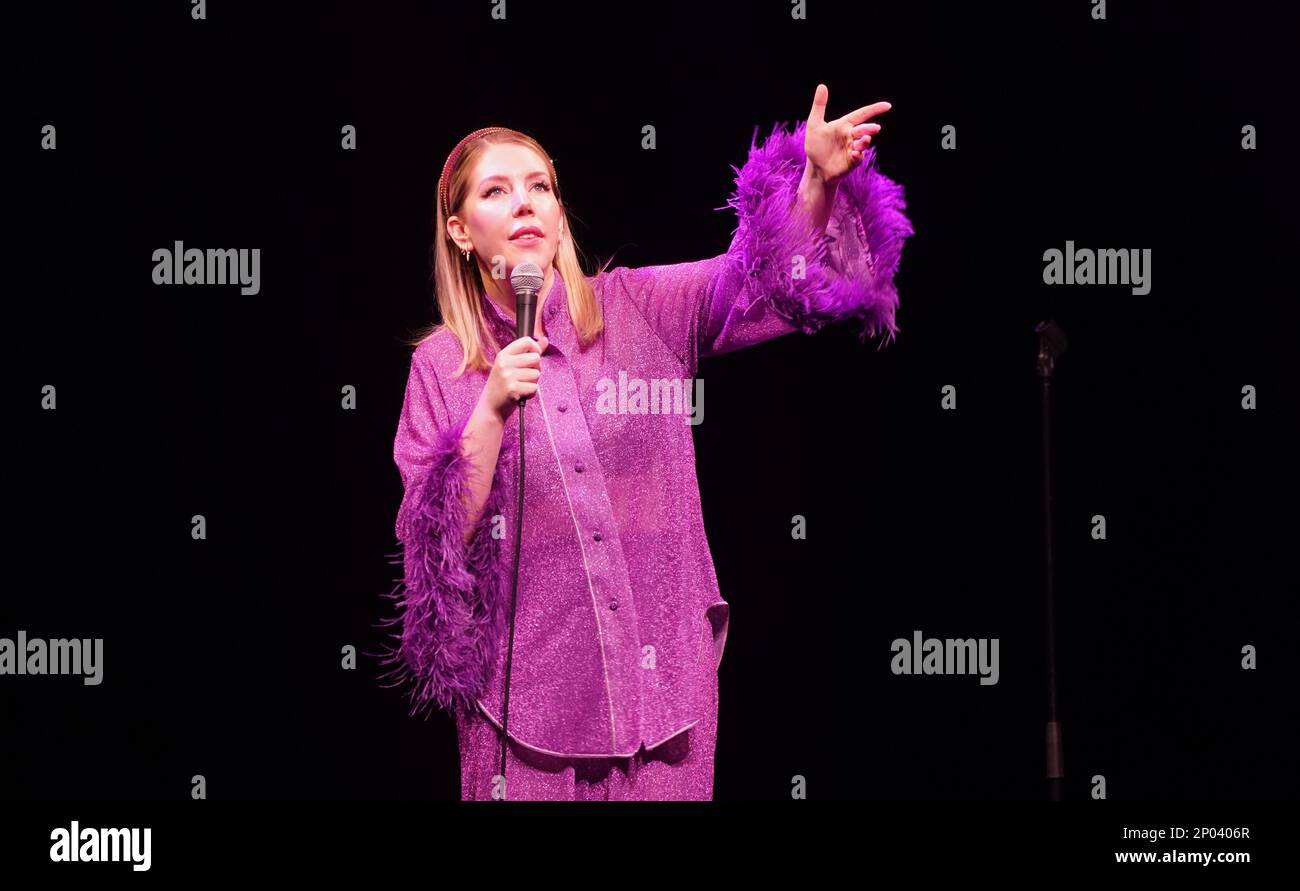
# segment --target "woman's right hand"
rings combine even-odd
[[[548,340],[544,335],[538,340],[524,336],[507,345],[498,352],[483,391],[482,397],[490,408],[504,421],[515,407],[519,399],[534,396],[538,390],[540,375],[540,359],[548,344]]]

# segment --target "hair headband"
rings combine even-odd
[[[471,140],[493,132],[513,132],[508,128],[492,126],[478,129],[463,137],[452,150],[443,166],[439,181],[439,200],[444,213],[444,218],[450,216],[448,187],[449,189],[449,175],[455,167],[464,146]],[[555,171],[553,159],[547,158],[555,188],[558,192],[558,175]]]

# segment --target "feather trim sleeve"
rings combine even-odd
[[[473,710],[475,699],[483,695],[496,663],[498,643],[506,632],[506,583],[502,541],[491,537],[493,518],[506,510],[508,487],[499,468],[495,471],[487,500],[467,543],[464,535],[469,513],[465,504],[475,467],[460,445],[468,417],[455,424],[436,429],[426,390],[417,379],[410,385],[394,452],[404,479],[404,494],[396,525],[401,548],[393,563],[403,566],[403,576],[388,596],[398,601],[399,613],[381,624],[401,627],[391,635],[399,643],[386,648],[381,664],[394,666],[381,677],[393,680],[384,686],[410,685],[411,715],[425,708]],[[427,430],[434,431],[430,441],[423,441]]]
[[[756,127],[746,163],[736,171],[736,188],[727,205],[737,212],[738,226],[727,255],[735,272],[744,278],[752,297],[764,299],[771,311],[808,334],[833,321],[857,320],[861,340],[884,333],[886,343],[898,333],[895,316],[899,299],[894,283],[905,239],[915,231],[906,215],[904,188],[876,170],[876,150],[873,145],[855,170],[840,179],[825,231],[818,235],[810,218],[796,202],[806,160],[804,149],[805,122],[799,123],[791,134],[779,123],[760,146],[755,147]]]
[[[894,283],[905,239],[914,233],[905,211],[904,188],[876,170],[874,146],[854,170],[840,179],[825,229],[820,234],[797,198],[806,160],[804,149],[805,122],[790,132],[780,123],[759,147],[755,128],[746,162],[735,170],[735,190],[727,203],[715,210],[734,209],[738,222],[726,253],[698,261],[631,268],[619,267],[606,273],[609,292],[631,303],[657,338],[678,358],[686,374],[694,376],[700,358],[726,353],[796,331],[812,334],[832,321],[856,320],[861,340],[884,333],[886,343],[896,335],[897,292]]]

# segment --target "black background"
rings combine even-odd
[[[754,132],[806,118],[817,82],[829,85],[831,118],[884,98],[879,169],[904,184],[916,233],[902,254],[898,342],[878,351],[839,327],[705,360],[706,422],[695,431],[705,522],[732,624],[722,665],[715,798],[787,799],[796,773],[814,798],[1044,798],[1039,413],[1033,324],[1053,317],[1070,337],[1055,391],[1060,688],[1068,798],[1085,799],[1098,773],[1111,799],[1272,798],[1295,794],[1293,574],[1285,571],[1294,529],[1294,333],[1296,215],[1295,26],[1281,4],[1109,3],[1107,21],[1093,21],[1088,4],[809,3],[807,21],[791,21],[788,3],[566,5],[513,0],[502,23],[486,3],[410,5],[209,3],[207,21],[191,21],[188,3],[54,5],[13,28],[11,235],[7,399],[10,584],[3,596],[0,636],[105,638],[103,685],[68,677],[1,677],[0,783],[12,798],[188,798],[197,773],[213,798],[458,798],[455,727],[445,715],[412,720],[400,691],[379,686],[374,659],[341,671],[340,648],[377,651],[397,569],[389,563],[401,484],[391,453],[411,352],[401,341],[433,319],[428,260],[437,177],[448,150],[470,129],[498,123],[534,134],[553,156],[583,253],[629,267],[701,259],[726,249],[735,215],[721,210]],[[890,642],[917,629],[930,637],[999,637],[1001,679],[892,676]],[[151,252],[178,239],[193,247],[261,248],[261,289],[153,286]],[[1042,253],[1069,240],[1082,248],[1151,248],[1151,288],[1045,286]],[[58,411],[40,410],[40,387],[58,387]],[[191,515],[207,516],[208,540],[190,540]],[[790,539],[791,515],[808,517],[808,540]],[[940,410],[940,387],[957,387],[958,411]],[[358,127],[358,151],[340,150],[343,125]],[[58,151],[39,149],[45,123],[57,126]],[[1108,541],[1091,540],[1092,515],[1107,516]],[[1259,410],[1241,410],[1242,386],[1257,387]],[[358,388],[358,411],[339,408],[344,385]],[[657,127],[658,150],[641,150],[642,125]],[[1244,124],[1258,128],[1258,150],[1240,149]],[[1258,647],[1259,670],[1240,668],[1245,644]],[[945,124],[957,127],[957,150],[940,150]]]

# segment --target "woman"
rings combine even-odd
[[[901,188],[863,162],[886,101],[826,122],[827,87],[818,85],[809,119],[789,134],[779,127],[739,170],[732,200],[739,226],[726,254],[692,263],[582,273],[551,158],[533,138],[504,127],[475,131],[452,150],[440,180],[434,274],[442,321],[415,348],[393,454],[405,488],[395,527],[405,573],[393,595],[401,603],[399,645],[385,654],[396,679],[413,681],[413,711],[432,704],[456,713],[464,799],[711,799],[718,699],[717,674],[728,630],[728,604],[720,595],[703,526],[694,461],[690,399],[699,359],[845,318],[859,321],[862,334],[896,334],[894,274],[909,226]],[[524,524],[509,683],[507,790],[498,777],[518,475],[518,400],[527,397]],[[510,272],[527,260],[543,269],[535,338],[516,338]],[[619,380],[619,398],[603,398]]]

